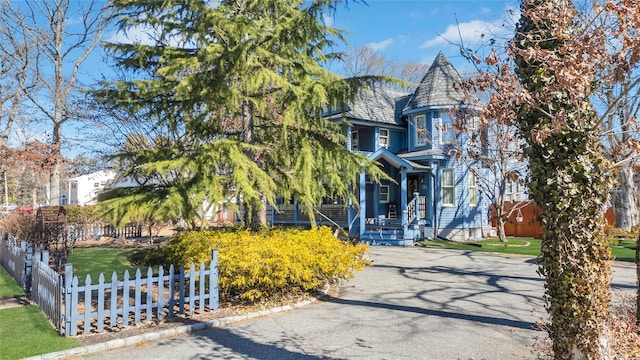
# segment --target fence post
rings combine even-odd
[[[25,248],[25,241],[21,241],[21,249],[27,250],[25,251],[25,262],[24,277],[23,281],[25,294],[31,295],[32,272],[33,252],[33,243],[26,244],[26,249]]]
[[[219,289],[218,288],[218,250],[214,249],[212,252],[212,259],[210,264],[209,275],[209,310],[213,311],[218,309],[219,294],[218,293]]]
[[[72,330],[72,316],[73,306],[72,302],[76,301],[71,297],[72,291],[73,269],[72,264],[68,263],[65,266],[65,277],[64,286],[65,312],[64,316],[65,324],[65,336],[67,337],[75,335],[75,323]]]

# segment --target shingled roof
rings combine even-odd
[[[454,85],[462,81],[462,78],[443,53],[440,51],[436,58],[421,81],[414,93],[410,96],[409,100],[405,106],[403,112],[427,107],[440,106],[452,106],[464,103],[468,103],[468,100],[464,93],[455,90]],[[473,102],[476,102],[474,98]]]
[[[408,97],[408,95],[403,93],[383,88],[375,88],[371,89],[363,89],[358,92],[353,101],[349,103],[348,107],[343,115],[348,118],[354,120],[359,120],[370,121],[387,124],[400,125],[401,121],[400,113],[397,109],[402,109],[402,106]],[[334,116],[338,112],[334,112]]]

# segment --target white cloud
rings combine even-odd
[[[328,14],[324,14],[323,16],[323,20],[325,25],[331,27],[333,27],[334,22],[334,18],[333,16]]]
[[[481,42],[483,38],[490,38],[504,32],[502,24],[502,21],[493,22],[489,22],[478,20],[474,20],[469,22],[449,25],[444,32],[422,43],[420,47],[423,48],[438,47],[452,43],[458,43],[462,40],[463,44],[476,44]]]
[[[156,41],[153,41],[155,30],[150,27],[137,26],[132,28],[128,29],[126,33],[119,30],[113,33],[106,38],[108,42],[116,43],[133,44],[154,45]]]
[[[370,43],[366,45],[374,50],[383,50],[393,43],[395,41],[391,38],[390,38],[383,40],[383,41],[371,43]]]

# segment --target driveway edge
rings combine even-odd
[[[119,348],[124,348],[150,341],[158,340],[182,335],[202,330],[220,327],[247,320],[296,309],[306,306],[316,302],[328,293],[330,287],[326,284],[319,294],[315,295],[313,299],[302,301],[291,305],[287,305],[258,311],[247,314],[212,320],[189,325],[185,325],[154,332],[150,332],[121,339],[115,339],[104,342],[45,354],[37,355],[22,359],[25,360],[43,360],[66,359],[75,356],[83,356],[97,353]]]

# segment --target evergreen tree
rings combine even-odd
[[[383,173],[363,156],[347,151],[340,125],[323,119],[322,114],[330,108],[342,107],[362,86],[373,83],[375,78],[342,79],[324,68],[323,64],[336,56],[326,52],[336,39],[342,41],[341,32],[324,24],[322,15],[335,9],[343,1],[325,0],[248,0],[236,1],[176,0],[171,2],[114,0],[113,4],[121,13],[120,24],[122,31],[138,28],[149,30],[155,37],[151,43],[108,44],[120,67],[132,74],[149,74],[139,79],[104,84],[104,90],[95,92],[98,101],[126,109],[133,113],[143,111],[160,126],[168,126],[176,137],[159,147],[122,153],[131,165],[125,174],[144,173],[163,178],[136,194],[111,199],[108,205],[123,218],[135,208],[148,213],[164,208],[179,208],[184,219],[196,219],[198,205],[205,201],[213,204],[234,197],[240,200],[248,214],[246,224],[254,228],[266,222],[266,204],[275,203],[276,197],[295,198],[305,209],[313,220],[313,207],[326,197],[349,199],[356,184],[356,174],[366,169],[375,180]]]
[[[581,39],[574,26],[575,10],[570,0],[524,0],[521,5],[522,14],[511,50],[516,64],[516,70],[524,89],[518,96],[522,104],[517,115],[517,124],[528,145],[526,150],[529,160],[531,180],[529,186],[531,199],[543,209],[541,220],[544,227],[540,260],[540,272],[546,278],[545,298],[551,321],[549,333],[552,341],[555,359],[600,359],[609,358],[606,326],[610,296],[610,253],[604,233],[603,206],[612,187],[612,166],[603,156],[600,141],[600,124],[589,98],[592,94],[595,74],[587,49],[580,44]]]

